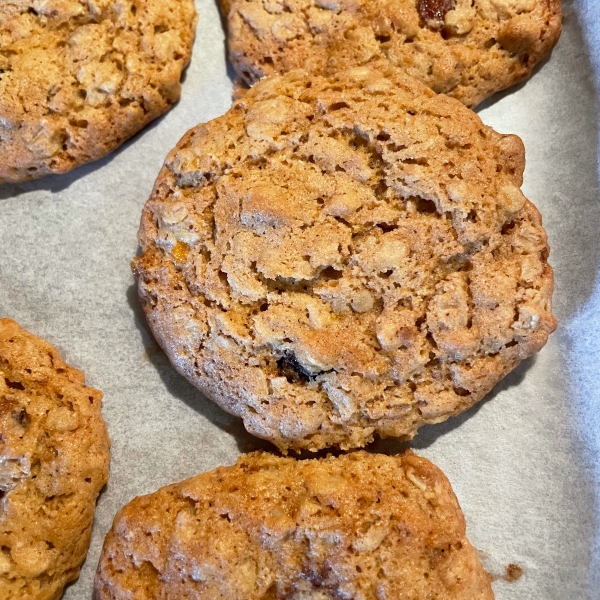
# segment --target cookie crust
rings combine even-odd
[[[251,85],[261,78],[300,68],[323,74],[332,74],[338,70],[383,60],[389,60],[436,91],[456,98],[471,108],[495,93],[528,78],[536,64],[549,54],[561,35],[561,0],[404,0],[220,0],[221,9],[227,23],[229,56],[234,68],[247,84]]]
[[[119,600],[131,597],[134,589],[136,600],[159,598],[242,598],[249,600],[284,598],[326,600],[343,597],[364,600],[401,597],[415,599],[438,598],[448,600],[493,600],[490,581],[466,536],[464,518],[447,478],[428,460],[407,453],[396,458],[359,452],[335,458],[301,461],[259,453],[242,456],[234,467],[222,467],[134,500],[120,511],[107,537],[97,571],[95,588],[97,600]]]
[[[64,173],[80,165],[99,159],[112,151],[154,119],[170,109],[180,96],[182,71],[189,63],[196,22],[196,15],[193,0],[19,0],[0,4],[0,183],[25,181],[53,173]]]
[[[61,597],[64,586],[77,577],[90,542],[96,498],[108,478],[109,458],[109,440],[101,412],[102,393],[85,385],[83,373],[67,365],[53,346],[19,327],[13,320],[0,319],[0,597],[4,600],[55,600]]]
[[[139,236],[142,253],[133,262],[141,299],[151,328],[177,370],[224,409],[242,417],[247,430],[284,450],[365,446],[375,435],[411,438],[424,423],[438,423],[469,408],[524,359],[540,349],[557,325],[550,308],[553,283],[547,240],[538,211],[521,193],[525,151],[519,137],[499,135],[456,100],[436,94],[396,68],[382,72],[361,66],[328,79],[298,71],[259,82],[224,116],[188,132],[168,157],[143,213]]]

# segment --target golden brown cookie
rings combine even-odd
[[[229,56],[238,74],[250,85],[262,77],[301,68],[318,73],[331,74],[338,70],[382,60],[389,60],[439,93],[445,93],[472,107],[493,94],[528,77],[536,64],[551,52],[561,33],[561,0],[219,0],[227,23]]]
[[[64,586],[77,577],[90,542],[96,498],[108,478],[109,458],[109,440],[101,413],[101,391],[85,386],[83,373],[66,364],[52,345],[29,333],[9,319],[0,319],[0,599],[5,600],[55,600],[61,596]]]
[[[151,121],[168,110],[179,99],[181,73],[189,61],[196,23],[196,15],[193,0],[14,0],[0,4],[0,183],[25,181],[53,173],[63,173],[108,154]]]
[[[355,600],[396,599],[493,600],[491,583],[465,533],[465,521],[452,488],[443,473],[429,461],[409,453],[394,457],[359,452],[335,458],[299,461],[259,452],[242,456],[234,467],[222,467],[134,500],[118,513],[101,555],[95,583],[96,600],[137,600],[194,598],[198,600],[224,598],[251,600],[267,599],[320,600],[347,598]]]
[[[438,423],[469,408],[524,359],[541,348],[557,324],[549,311],[554,278],[547,260],[549,249],[539,213],[520,191],[525,153],[519,137],[499,135],[457,100],[436,94],[395,67],[384,72],[360,67],[326,78],[297,71],[258,82],[225,116],[189,131],[169,155],[143,213],[139,238],[143,253],[133,261],[143,305],[155,336],[178,370],[224,409],[242,417],[249,432],[286,448],[360,447],[378,436],[412,437],[423,423]]]

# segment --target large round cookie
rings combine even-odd
[[[561,0],[219,0],[227,21],[229,56],[238,74],[250,85],[262,77],[300,68],[327,74],[356,65],[387,59],[438,92],[453,96],[468,106],[474,106],[493,94],[528,77],[536,64],[551,52],[561,33]]]
[[[64,363],[56,349],[48,343],[25,331],[10,319],[0,319],[0,597],[4,600],[54,600],[60,597],[65,585],[76,578],[89,546],[96,499],[100,490],[108,479],[109,457],[109,440],[101,413],[101,392],[84,385],[84,374]]]
[[[179,98],[181,73],[189,61],[196,20],[193,0],[18,0],[0,3],[0,183],[25,181],[52,173],[62,173],[108,154],[152,120],[168,110]]]
[[[247,430],[285,448],[361,447],[376,435],[412,437],[422,424],[439,422],[472,406],[523,359],[542,348],[556,324],[550,310],[553,281],[546,236],[538,211],[520,192],[525,156],[520,138],[496,133],[456,100],[437,94],[395,68],[382,72],[360,67],[327,79],[297,71],[259,82],[223,117],[189,131],[169,155],[143,213],[140,234],[142,253],[133,263],[144,308],[153,332],[176,368],[203,392],[227,410],[243,418]]]
[[[193,598],[197,600],[224,598],[251,600],[267,599],[326,600],[345,598],[356,600],[394,599],[493,600],[491,583],[465,533],[465,521],[450,485],[441,471],[427,460],[411,454],[391,457],[360,452],[335,458],[301,461],[259,453],[242,456],[234,467],[223,467],[135,499],[119,512],[105,542],[96,577],[96,600],[141,600]]]

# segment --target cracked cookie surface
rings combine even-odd
[[[426,459],[408,453],[395,457],[357,452],[335,458],[297,461],[260,452],[242,456],[234,467],[222,467],[134,500],[119,512],[105,542],[96,577],[95,589],[97,600],[126,600],[135,596],[136,600],[194,597],[198,600],[212,598],[319,600],[350,598],[357,600],[392,599],[494,600],[490,580],[466,536],[464,518],[450,484],[441,471]]]
[[[133,261],[141,298],[152,331],[175,367],[205,394],[229,412],[242,417],[247,430],[284,450],[361,447],[377,436],[411,438],[424,423],[438,423],[469,408],[524,359],[540,349],[557,325],[550,311],[553,282],[547,239],[538,211],[521,192],[525,150],[519,137],[499,135],[458,101],[435,93],[394,67],[382,72],[361,66],[327,79],[298,71],[260,81],[222,117],[192,129],[170,153],[144,209],[139,236],[142,254]]]
[[[0,183],[25,181],[53,173],[63,173],[108,154],[154,119],[168,110],[179,99],[181,75],[190,58],[196,20],[193,0],[8,0],[0,5]]]
[[[449,94],[472,108],[491,95],[528,77],[536,64],[551,52],[561,33],[561,0],[220,0],[222,12],[227,20],[229,56],[238,73],[249,86],[262,77],[300,68],[329,75],[338,70],[382,60],[389,60],[439,93]]]
[[[102,393],[85,385],[83,373],[66,364],[52,345],[27,332],[10,319],[0,319],[0,597],[4,600],[55,600],[61,597],[64,586],[77,577],[90,542],[96,499],[108,478],[109,458],[109,440],[101,413]]]

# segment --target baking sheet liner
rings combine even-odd
[[[483,120],[500,132],[520,134],[528,151],[524,191],[542,213],[551,244],[551,261],[556,273],[555,312],[561,325],[541,354],[525,362],[472,410],[443,424],[423,428],[411,446],[440,466],[450,479],[467,518],[469,535],[491,571],[502,575],[506,563],[520,564],[525,574],[515,583],[499,580],[493,585],[498,600],[600,598],[600,552],[598,541],[600,478],[600,288],[597,284],[599,249],[598,135],[600,75],[600,2],[596,0],[564,1],[564,33],[554,53],[526,83],[496,96],[478,110]],[[232,78],[225,59],[223,30],[214,0],[197,0],[199,22],[192,63],[187,71],[181,103],[110,156],[63,176],[54,176],[26,184],[0,186],[0,313],[56,345],[69,363],[85,371],[88,383],[104,391],[104,413],[112,440],[111,480],[99,500],[92,544],[80,577],[65,593],[66,600],[89,599],[102,542],[117,510],[136,495],[152,492],[161,486],[234,461],[241,452],[264,445],[245,432],[240,421],[218,409],[175,372],[147,329],[128,263],[138,250],[136,236],[141,211],[166,154],[190,127],[224,113],[231,104]],[[394,441],[375,444],[375,449],[394,449]]]

